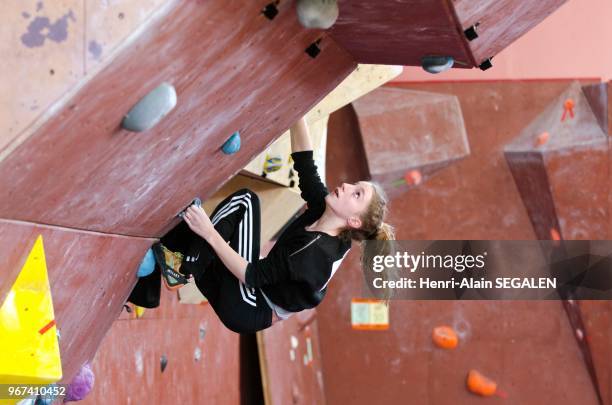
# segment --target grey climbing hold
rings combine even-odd
[[[337,19],[339,14],[339,10],[337,0],[298,0],[296,8],[298,19],[305,28],[314,29],[328,29],[333,26]]]
[[[126,115],[122,122],[122,127],[127,130],[135,132],[140,132],[148,130],[154,126],[176,106],[177,100],[176,92],[173,86],[164,82],[141,99]]]
[[[178,212],[177,217],[183,219],[185,214],[185,212],[190,205],[195,205],[199,207],[203,206],[202,205],[202,200],[198,197],[197,197],[193,199],[192,202],[179,213]]]
[[[450,56],[426,56],[422,58],[422,68],[426,71],[430,73],[435,74],[443,72],[451,68],[454,64],[454,58]]]

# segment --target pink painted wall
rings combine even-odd
[[[545,20],[503,51],[493,59],[493,68],[483,72],[478,69],[456,69],[437,75],[428,74],[418,67],[406,67],[402,75],[394,81],[440,81],[530,79],[582,77],[612,79],[612,54],[610,50],[612,45],[612,0],[570,0]]]

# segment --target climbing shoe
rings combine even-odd
[[[167,289],[172,290],[176,290],[189,282],[188,276],[180,272],[180,268],[183,260],[183,255],[180,253],[171,251],[160,243],[156,243],[152,247],[156,263],[160,267],[162,278]]]

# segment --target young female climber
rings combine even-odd
[[[390,240],[394,238],[392,227],[383,222],[386,212],[386,198],[382,190],[374,183],[363,181],[352,184],[342,184],[330,193],[320,180],[313,158],[313,152],[305,120],[301,119],[290,128],[294,169],[298,172],[301,195],[307,204],[307,209],[286,228],[265,258],[259,258],[260,213],[258,196],[248,189],[239,190],[220,203],[209,217],[200,206],[193,204],[184,211],[184,221],[162,238],[159,244],[152,246],[155,257],[167,287],[179,286],[187,282],[191,276],[225,326],[238,333],[250,333],[264,329],[296,312],[317,306],[325,295],[328,284],[351,247],[351,240]]]

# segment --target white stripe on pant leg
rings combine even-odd
[[[242,220],[241,219],[239,230],[242,237],[242,247],[241,254],[243,258],[249,262],[251,262],[248,252],[252,244],[251,233],[248,226],[248,218],[251,212],[251,205],[249,201],[245,214]],[[245,284],[241,282],[241,288],[243,288],[246,295],[254,301],[256,301],[256,297],[253,289],[247,288]]]
[[[238,252],[240,256],[244,258],[244,254],[245,248],[243,236],[243,221],[240,221],[238,229],[238,235],[239,239],[238,242]],[[256,303],[248,296],[247,298],[246,289],[243,283],[238,279],[238,283],[241,295],[244,301],[256,307]]]
[[[238,206],[236,206],[234,207],[224,215],[220,217],[214,217],[211,222],[215,225],[221,220],[227,216],[241,208]],[[239,205],[241,205],[240,203]]]
[[[248,214],[246,219],[248,219],[247,223],[248,223],[249,240],[248,249],[248,256],[247,260],[250,262],[252,261],[253,241],[253,236],[254,238],[253,231],[254,233],[253,226],[253,210],[252,203],[253,202],[249,201]],[[254,287],[250,288],[251,294],[255,297],[256,291]]]
[[[232,197],[229,202],[226,203],[215,215],[215,217],[219,215],[222,215],[224,210],[231,206],[236,202],[240,200],[243,200],[250,199],[250,194],[242,194],[244,195],[240,195]]]
[[[223,208],[213,219],[213,224],[217,223],[222,219],[239,209],[239,205],[244,205],[248,211],[250,203],[250,195],[245,195],[249,198],[245,199],[244,200],[243,196],[234,197],[230,203],[223,207]],[[239,288],[244,301],[253,306],[257,306],[255,301],[252,300],[245,295],[246,288],[240,280],[238,279]],[[243,225],[241,220],[239,227],[239,235],[238,252],[243,258],[245,250],[243,246],[242,235],[242,229]],[[242,200],[237,200],[240,198]]]
[[[222,215],[225,217],[225,212],[230,208],[236,205],[236,203],[240,202],[241,201],[245,202],[251,198],[250,194],[246,194],[244,195],[236,196],[234,197],[227,203],[214,215],[213,220]]]
[[[250,218],[252,213],[252,206],[250,202],[249,202],[244,216],[241,222],[243,233],[243,239],[245,242],[243,245],[243,256],[248,262],[252,262],[249,252],[253,251],[252,250],[252,231]],[[247,290],[247,294],[251,291],[249,295],[255,298],[254,293],[252,288]]]
[[[250,297],[247,289],[243,282],[238,279],[239,290],[244,301],[253,306],[257,306],[255,300]],[[243,230],[244,226],[243,224],[243,220],[239,223],[239,227],[238,231],[239,233],[238,252],[240,256],[244,258],[244,253],[246,249],[245,246],[245,241],[243,237]]]

